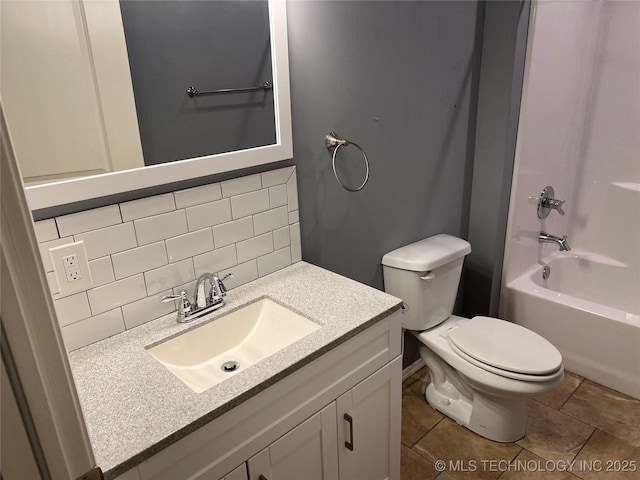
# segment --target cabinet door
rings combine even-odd
[[[231,472],[220,480],[248,480],[247,469],[246,463],[239,466]]]
[[[252,458],[248,462],[249,480],[338,480],[338,463],[336,441],[336,403],[332,403],[299,425]]]
[[[340,480],[380,480],[385,479],[400,480],[400,437],[401,405],[401,357],[398,357],[389,364],[379,370],[337,399],[339,468]]]

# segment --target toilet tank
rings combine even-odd
[[[402,319],[403,328],[414,330],[425,330],[437,325],[445,320],[452,314],[458,289],[464,257],[471,252],[471,245],[464,240],[449,235],[441,234],[402,247],[384,255],[382,260],[385,291],[402,299],[404,303]]]

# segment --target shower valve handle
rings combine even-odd
[[[565,203],[565,201],[554,199],[554,189],[550,186],[546,186],[542,191],[539,197],[534,197],[537,201],[537,213],[539,219],[543,219],[547,217],[552,209],[554,209],[562,216],[564,216],[564,211],[561,206]]]
[[[562,208],[561,209],[562,205],[567,201],[563,201],[554,199],[547,199],[546,204],[549,208],[555,209],[562,216],[564,216],[564,212]]]

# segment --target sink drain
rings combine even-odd
[[[240,366],[239,362],[235,361],[227,361],[221,365],[221,370],[228,373],[233,372],[239,369],[241,367]]]

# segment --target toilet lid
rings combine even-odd
[[[488,317],[474,317],[468,322],[451,332],[448,339],[455,351],[479,366],[518,374],[544,376],[557,372],[562,365],[562,358],[560,352],[549,342],[539,335],[523,327],[506,321]]]

